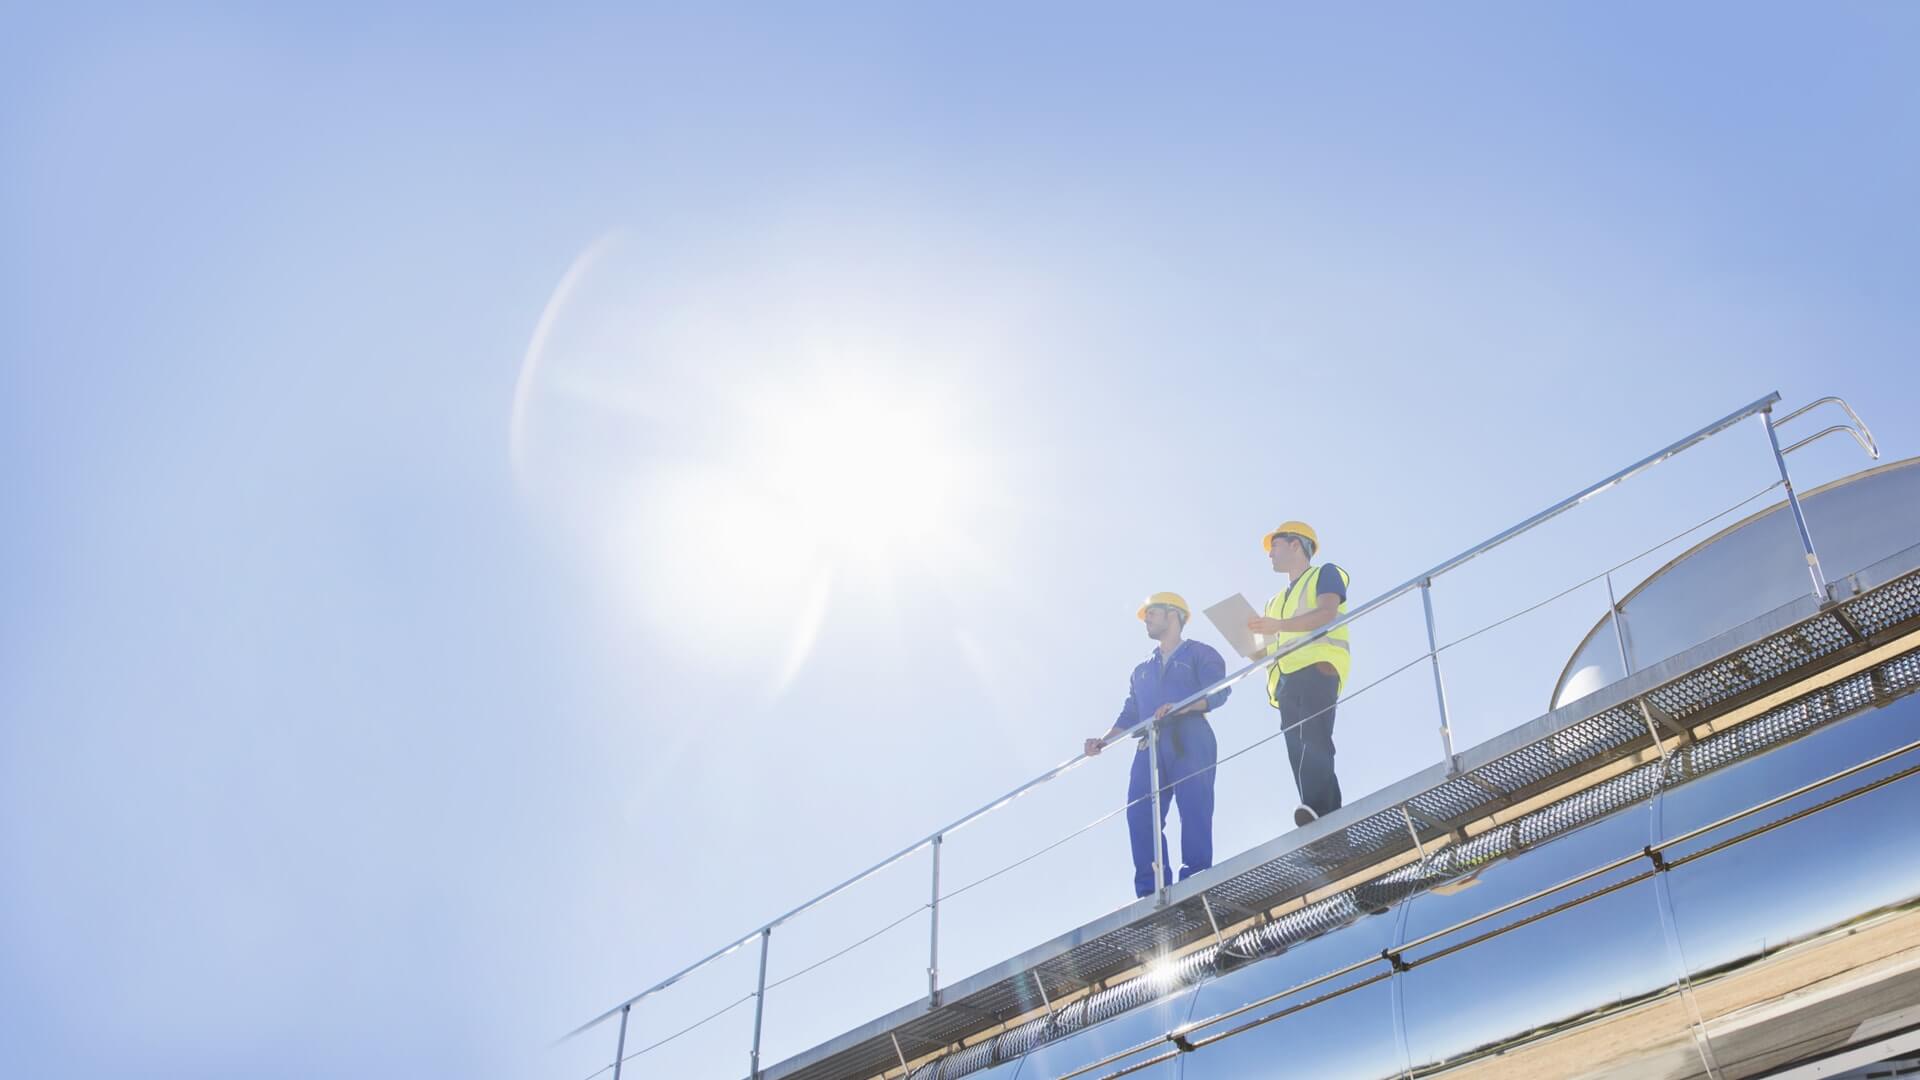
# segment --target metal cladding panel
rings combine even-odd
[[[1737,855],[1713,855],[1666,874],[1678,941],[1721,1076],[1737,1080],[1849,1044],[1863,1025],[1920,1001],[1920,864],[1912,834],[1920,813],[1920,780],[1892,783],[1740,843]],[[1800,738],[1790,751],[1754,755],[1659,799],[1661,834],[1674,837],[1913,741],[1920,732],[1920,697],[1907,696]],[[1756,733],[1784,738],[1867,701],[1874,690],[1864,675],[1816,696],[1823,700],[1776,711]],[[1839,793],[1825,787],[1675,847],[1675,860],[1742,832],[1773,824]],[[1854,789],[1915,764],[1910,755],[1875,766],[1839,786]],[[1820,1003],[1818,1008],[1783,1010],[1782,999]]]
[[[1406,951],[1404,959],[1412,968],[1398,975],[1405,1035],[1414,1075],[1423,1075],[1508,1050],[1535,1030],[1564,1028],[1631,1011],[1644,1038],[1690,1048],[1685,1011],[1679,1004],[1650,880],[1633,881],[1647,866],[1630,864],[1576,887],[1573,895],[1593,895],[1613,885],[1620,888],[1578,906],[1547,914],[1573,897],[1565,893],[1550,895]],[[1462,887],[1423,893],[1408,903],[1404,939],[1417,941],[1635,851],[1647,843],[1650,819],[1642,809],[1601,818],[1529,851],[1527,857],[1489,864]],[[1597,1077],[1638,1076],[1639,1047],[1607,1059],[1564,1062],[1565,1069],[1545,1068],[1538,1076],[1579,1069]]]
[[[1448,1076],[1485,1080],[1567,1074],[1687,1077],[1705,1075],[1709,1059],[1718,1077],[1747,1078],[1912,1024],[1920,997],[1920,859],[1910,855],[1910,824],[1920,806],[1920,779],[1869,786],[1917,763],[1911,753],[1720,828],[1664,853],[1673,869],[1651,875],[1654,898],[1648,917],[1667,920],[1666,976],[1689,975],[1678,999],[1671,993],[1526,1030],[1518,1017],[1505,1049],[1448,1067]],[[1920,654],[1909,652],[1678,751],[1667,763],[1678,786],[1664,787],[1647,812],[1618,813],[1610,822],[1649,821],[1656,841],[1714,823],[1911,742],[1920,734],[1920,698],[1900,696],[1899,673],[1920,667]],[[1603,898],[1568,908],[1541,921],[1575,926],[1620,894],[1648,891],[1641,880]],[[1601,832],[1590,826],[1483,875],[1529,864]],[[1704,1034],[1687,1043],[1677,1002],[1705,1018]],[[1732,848],[1687,861],[1688,854],[1777,823]],[[1536,954],[1585,973],[1593,967],[1551,947]],[[1409,905],[1409,935],[1436,899],[1430,892]],[[1499,982],[1525,977],[1529,953],[1519,952]],[[1418,1044],[1415,997],[1406,999],[1409,1041]],[[1566,892],[1590,894],[1608,880],[1599,877]],[[1421,949],[1413,949],[1408,985],[1419,978]],[[1611,874],[1648,873],[1646,861],[1635,861]],[[1662,766],[1654,762],[1608,783],[1627,781]],[[1477,1015],[1486,992],[1478,990],[1465,1016]],[[1861,791],[1857,798],[1832,802],[1847,791]],[[1829,803],[1810,817],[1788,817]],[[1523,907],[1488,924],[1526,914]],[[1612,861],[1595,850],[1593,866]],[[1633,841],[1631,828],[1616,841]]]
[[[1016,1076],[1022,1078],[1051,1078],[1156,1037],[1188,1020],[1196,993],[1189,988],[1031,1051],[1022,1062]],[[1179,1075],[1176,1061],[1132,1074],[1139,1077],[1171,1080]]]
[[[1405,1065],[1394,1030],[1391,986],[1385,976],[1391,971],[1384,959],[1307,989],[1293,989],[1347,967],[1391,945],[1397,916],[1362,917],[1337,933],[1299,944],[1280,955],[1212,979],[1201,985],[1191,1020],[1196,1024],[1252,1005],[1242,1014],[1196,1028],[1191,1037],[1197,1040],[1212,1038],[1245,1025],[1257,1025],[1184,1055],[1183,1080],[1276,1077],[1351,1077],[1362,1080],[1400,1075]]]

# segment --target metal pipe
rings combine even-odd
[[[758,980],[755,996],[755,1011],[751,1057],[751,1080],[760,1080],[760,1053],[765,1001],[767,965],[771,928],[761,930],[761,945]]]
[[[1771,416],[1764,412],[1761,416],[1802,544],[1812,583],[1812,590],[1815,597],[1824,601],[1826,597],[1826,583],[1798,496],[1794,490]]]
[[[1624,677],[1633,674],[1633,668],[1622,623],[1622,609],[1616,597],[1610,570],[1606,575],[1606,584],[1610,608],[1610,620],[1613,625]]]
[[[1158,730],[1159,720],[1157,716],[1148,723],[1148,745],[1152,799],[1153,826],[1150,830],[1153,846],[1156,906],[1166,902],[1166,869],[1164,865],[1164,824],[1161,789],[1161,776],[1158,749]]]
[[[1428,656],[1431,662],[1440,721],[1440,731],[1443,747],[1444,758],[1450,776],[1459,772],[1450,726],[1450,717],[1439,659],[1435,623],[1430,594],[1430,580],[1419,583],[1419,588],[1422,599],[1429,650]]]
[[[929,1000],[932,1005],[939,1005],[938,970],[939,934],[940,866],[943,837],[937,833],[931,842],[932,862],[930,907],[931,911],[930,946],[928,972]]]
[[[620,1025],[613,1071],[613,1080],[620,1080],[624,1056],[624,1047],[631,1005],[622,1006]]]
[[[1278,657],[1314,643],[1372,611],[1439,576],[1750,417],[1770,410],[1781,398],[1776,391],[1745,406],[1596,483],[1359,606],[1320,629],[1293,640],[1273,654],[1253,662],[1173,706],[1177,709],[1231,686]],[[1081,753],[901,849],[877,863],[693,963],[577,1027],[565,1037],[571,1038],[614,1016],[620,1009],[672,986],[695,971],[745,945],[757,935],[779,925],[927,846],[935,835],[950,834],[1079,765],[1088,756]],[[1133,734],[1140,725],[1116,735],[1107,745]]]

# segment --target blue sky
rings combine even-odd
[[[0,540],[0,1017],[0,1071],[22,1075],[583,1076],[611,1056],[611,1031],[550,1051],[550,1037],[1071,753],[1108,723],[1146,642],[1131,614],[1144,593],[1174,588],[1198,603],[1272,588],[1257,538],[1284,517],[1312,520],[1364,599],[1760,394],[1849,396],[1893,459],[1916,454],[1920,15],[1904,4],[1473,5],[1440,9],[1063,5],[295,11],[52,9],[22,15],[0,50],[0,475],[14,524]],[[1442,637],[1456,637],[1725,509],[1772,479],[1760,430],[1739,430],[1436,587]],[[943,971],[958,978],[1126,900],[1125,828],[1114,820],[943,911]],[[1448,655],[1462,744],[1541,712],[1560,666],[1605,602],[1588,591]],[[769,996],[770,1061],[924,992],[924,916]],[[1126,763],[1103,757],[948,844],[947,880],[968,882],[1113,809]],[[1417,668],[1341,714],[1341,768],[1351,798],[1435,759],[1430,686]],[[775,934],[776,979],[925,902],[922,858]],[[1222,855],[1283,829],[1293,796],[1274,743],[1222,768]],[[669,1033],[752,989],[752,957],[739,954],[636,1013],[636,1041]],[[665,1076],[744,1074],[746,1007],[643,1059]],[[1355,632],[1356,681],[1381,676],[1418,645],[1416,609]],[[1217,718],[1227,751],[1272,733],[1273,714],[1244,691]],[[1859,453],[1837,442],[1794,456],[1803,487],[1858,469]]]

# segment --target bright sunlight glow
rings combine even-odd
[[[995,457],[970,419],[978,416],[967,360],[981,344],[945,323],[938,311],[841,304],[863,290],[822,287],[803,301],[761,299],[766,283],[753,276],[689,282],[631,237],[615,233],[597,240],[566,269],[533,330],[508,417],[508,449],[515,480],[529,507],[591,558],[589,572],[651,647],[715,672],[750,660],[777,664],[766,686],[776,696],[800,673],[835,612],[855,618],[888,617],[901,593],[991,564],[981,527]]]
[[[759,481],[784,503],[793,523],[828,553],[829,559],[900,559],[939,545],[942,532],[964,528],[963,515],[977,496],[977,478],[969,457],[951,444],[941,416],[926,397],[871,388],[827,384],[760,401],[749,409],[754,425],[750,456]]]

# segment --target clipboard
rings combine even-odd
[[[1247,621],[1259,615],[1242,594],[1237,593],[1204,609],[1204,614],[1237,654],[1246,659],[1260,659],[1270,645],[1266,635],[1256,634],[1247,627]]]

